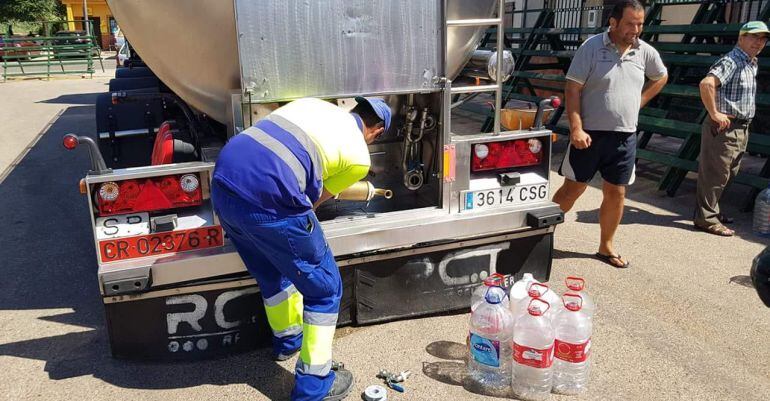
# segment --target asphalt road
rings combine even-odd
[[[33,138],[13,146],[0,146],[0,155],[14,161],[0,188],[0,400],[245,400],[286,399],[293,383],[293,361],[271,363],[267,349],[208,361],[179,363],[128,362],[111,358],[103,311],[97,288],[95,259],[86,203],[77,190],[77,183],[89,166],[86,152],[65,152],[60,144],[62,135],[69,132],[94,133],[94,86],[104,88],[105,78],[0,84],[0,143],[8,144],[17,138]],[[736,217],[737,238],[721,238],[694,231],[690,224],[695,183],[689,178],[674,199],[657,194],[655,179],[662,169],[653,165],[641,165],[637,182],[630,189],[626,212],[616,240],[619,252],[633,263],[631,269],[617,270],[592,259],[599,233],[596,209],[602,197],[598,188],[590,188],[557,230],[551,283],[559,290],[566,275],[582,275],[597,304],[590,389],[580,397],[552,396],[556,400],[765,400],[770,398],[770,351],[765,342],[770,329],[770,313],[746,284],[751,259],[766,245],[750,233],[750,215],[737,212],[747,192],[746,187],[731,187],[723,203],[725,210]],[[390,400],[482,400],[494,398],[468,385],[464,364],[467,312],[338,330],[334,358],[345,362],[356,376],[355,393],[348,399],[357,399],[365,387],[378,382],[375,376],[379,369],[410,370],[416,374],[407,381],[405,394],[390,393]],[[55,110],[40,108],[38,104],[55,104]],[[554,174],[552,191],[561,181]],[[34,124],[13,124],[21,118]],[[33,142],[41,128],[45,128],[38,142]]]

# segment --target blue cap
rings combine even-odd
[[[365,102],[370,105],[376,114],[384,123],[384,127],[386,132],[389,130],[391,122],[391,110],[387,103],[383,99],[374,97],[359,97],[354,98],[359,105]]]

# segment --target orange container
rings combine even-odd
[[[502,109],[500,114],[501,120],[501,125],[508,130],[513,130],[528,129],[533,126],[537,108],[528,109],[516,108],[512,108],[510,109]],[[545,108],[543,114],[543,122],[548,121],[553,110],[553,108]]]

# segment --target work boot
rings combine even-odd
[[[337,401],[345,399],[352,389],[354,380],[352,374],[348,369],[340,368],[335,371],[336,376],[333,384],[329,392],[323,401]]]

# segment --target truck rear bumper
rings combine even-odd
[[[469,308],[472,290],[493,271],[507,274],[518,280],[524,272],[531,272],[538,280],[547,281],[550,275],[553,246],[553,226],[539,229],[521,230],[495,235],[347,258],[339,261],[344,290],[338,325],[354,323],[365,324]],[[159,286],[156,281],[149,291],[131,294],[104,296],[108,330],[113,355],[120,358],[137,359],[199,359],[253,349],[268,342],[270,334],[257,284],[242,272],[234,277],[221,277],[197,284],[176,282]],[[208,263],[231,260],[232,256],[223,254],[207,256]],[[168,282],[169,276],[160,275],[161,280]],[[187,267],[199,265],[200,261]]]
[[[414,211],[386,218],[372,217],[365,226],[358,224],[347,224],[343,221],[324,223],[323,227],[329,244],[338,261],[340,267],[396,257],[400,255],[424,253],[423,249],[438,245],[444,246],[448,249],[464,247],[491,237],[500,236],[511,239],[545,234],[553,231],[556,224],[563,222],[563,215],[556,205],[550,202],[534,205],[528,205],[526,209],[479,214],[449,214],[438,209]],[[233,247],[226,243],[224,247],[177,254],[172,256],[146,260],[135,260],[100,265],[98,274],[103,296],[110,296],[144,292],[154,289],[162,289],[220,278],[247,275],[244,265]]]

